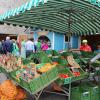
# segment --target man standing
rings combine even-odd
[[[3,46],[5,47],[3,47],[5,54],[10,53],[12,53],[13,49],[13,43],[10,39],[10,37],[6,37],[6,41],[5,41]]]
[[[33,38],[32,38],[28,39],[28,40],[25,45],[26,53],[26,57],[28,57],[34,52],[35,52],[33,40]]]
[[[80,52],[81,51],[91,52],[92,51],[91,48],[87,43],[88,41],[87,40],[83,40],[82,43],[83,43],[80,48]]]

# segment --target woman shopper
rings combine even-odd
[[[43,41],[41,47],[42,51],[44,51],[48,50],[49,47],[46,41]]]
[[[16,40],[13,39],[12,42],[13,40],[13,49],[12,54],[16,55],[14,56],[19,56],[19,50]]]
[[[41,43],[39,39],[36,45],[37,49],[37,52],[41,51]]]
[[[26,41],[24,40],[22,40],[21,45],[21,56],[22,58],[26,58],[26,52],[25,47]]]

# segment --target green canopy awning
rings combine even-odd
[[[100,9],[98,6],[91,4],[92,3],[88,0],[31,0],[31,1],[26,3],[26,4],[19,7],[14,10],[9,11],[3,15],[0,16],[0,20],[4,22],[5,23],[19,25],[31,27],[43,29],[45,29],[61,33],[66,33],[82,35],[93,34],[100,33]]]

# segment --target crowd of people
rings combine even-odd
[[[32,53],[38,52],[42,50],[43,51],[45,51],[49,49],[49,45],[48,45],[47,41],[42,40],[41,42],[40,40],[36,41],[35,43],[33,38],[29,38],[27,41],[23,40],[22,39],[21,43],[19,43],[14,39],[11,40],[10,37],[6,37],[6,38],[5,42],[3,39],[0,43],[0,53],[3,54],[11,53],[15,55],[16,56],[21,56],[23,58],[29,57]]]
[[[10,37],[6,37],[6,38],[5,42],[3,39],[0,43],[0,53],[3,54],[11,53],[15,55],[16,56],[22,56],[20,57],[24,58],[28,57],[33,53],[41,51],[45,51],[49,49],[49,45],[48,45],[47,41],[43,40],[39,40],[34,42],[34,39],[33,38],[29,38],[27,41],[23,40],[22,39],[21,43],[19,43],[14,39],[11,40]],[[91,52],[92,50],[90,46],[88,45],[88,41],[86,40],[84,40],[83,39],[82,44],[80,47],[80,51],[84,51]],[[97,45],[97,49],[98,50],[94,51],[100,53],[100,45]]]

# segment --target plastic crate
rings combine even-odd
[[[91,58],[95,56],[97,54],[93,52],[89,52],[81,51],[81,56],[85,58]]]
[[[90,97],[91,99],[89,100],[100,100],[99,97],[100,93],[99,95],[99,86],[96,85],[92,83],[88,82],[80,84],[83,86],[80,86],[90,92]]]
[[[77,69],[79,70],[80,74],[80,76],[73,76],[72,78],[72,82],[75,81],[83,79],[87,77],[88,75],[88,73],[84,72],[82,68]]]
[[[57,67],[54,67],[54,68],[46,73],[48,77],[49,81],[54,80],[57,76],[58,78],[58,71]]]
[[[76,53],[73,53],[72,51],[73,58],[76,59],[80,58],[80,54]]]
[[[67,60],[65,59],[59,58],[58,61],[58,63],[64,66],[67,66],[68,64]]]
[[[71,100],[91,100],[90,97],[90,92],[80,87],[74,87],[73,89],[72,87],[71,94]]]
[[[10,73],[11,78],[15,81],[22,87],[26,90],[33,94],[37,93],[38,92],[50,84],[58,78],[58,72],[57,67],[55,67],[53,68],[47,72],[45,73],[44,73],[37,78],[34,78],[32,81],[28,82],[21,78],[17,79],[16,78],[16,71]]]
[[[55,56],[59,56],[59,54],[56,50],[52,50],[52,55]]]
[[[71,83],[71,79],[73,76],[69,69],[68,68],[64,68],[64,69],[59,70],[59,74],[68,74],[70,76],[67,78],[59,78],[56,82],[61,85],[63,84],[67,84]]]
[[[47,49],[46,54],[49,55],[51,54],[52,56],[53,52],[52,50],[48,50]]]
[[[52,61],[54,62],[58,62],[60,60],[58,59],[62,59],[58,56],[54,57],[56,56],[52,56]]]
[[[91,64],[93,65],[91,66],[96,67],[100,67],[100,63],[97,63],[95,62]]]
[[[61,56],[66,57],[70,55],[72,55],[72,53],[70,52],[63,52],[62,51]]]

